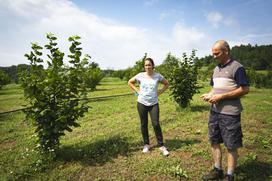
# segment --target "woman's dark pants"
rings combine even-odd
[[[137,107],[139,115],[141,122],[141,130],[143,138],[144,144],[149,144],[148,124],[148,112],[149,112],[151,119],[152,125],[154,129],[157,140],[157,142],[159,146],[163,146],[163,138],[161,128],[159,122],[159,105],[157,104],[150,106],[146,106],[138,102],[137,103]]]

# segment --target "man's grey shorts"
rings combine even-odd
[[[241,126],[241,115],[230,115],[222,114],[211,111],[210,114],[208,126],[209,128],[209,139],[212,145],[213,144],[217,144],[224,143],[225,146],[229,149],[235,149],[241,147],[242,147],[242,138],[243,136]]]

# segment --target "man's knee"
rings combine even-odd
[[[227,148],[228,153],[231,154],[237,154],[237,150],[239,149],[236,148]]]

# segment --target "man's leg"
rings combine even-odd
[[[234,174],[234,170],[235,170],[237,164],[238,154],[237,149],[228,149],[228,158],[227,156],[228,164],[228,168],[227,173],[228,175],[232,175]]]
[[[208,173],[201,178],[204,180],[216,180],[223,179],[224,176],[222,168],[222,156],[220,144],[221,143],[223,142],[219,126],[219,119],[218,117],[219,113],[216,113],[211,111],[210,114],[208,126],[209,128],[209,139],[211,143],[213,160],[214,162],[214,168]]]
[[[227,175],[228,180],[234,180],[234,174],[237,163],[238,155],[238,148],[242,147],[242,138],[243,136],[241,126],[241,115],[221,115],[222,121],[219,123],[221,123],[222,131],[222,135],[224,142],[224,143],[228,150],[227,157],[228,166]]]
[[[224,177],[223,171],[222,168],[222,154],[220,144],[212,144],[212,152],[214,164],[214,168],[208,173],[201,178],[206,181],[211,180],[216,180],[223,179]]]
[[[218,169],[222,169],[222,154],[220,144],[212,144],[212,152],[214,164],[214,167]]]

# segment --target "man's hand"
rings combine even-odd
[[[214,104],[218,103],[219,101],[223,99],[223,95],[221,94],[215,94],[207,93],[200,96],[200,99],[201,97],[204,101]]]
[[[223,99],[223,95],[221,94],[214,94],[216,95],[212,95],[210,99],[207,101],[210,103],[215,104],[219,102],[219,101]]]
[[[209,101],[212,96],[212,94],[210,93],[206,93],[200,96],[200,98],[201,98],[205,101],[209,102]]]

